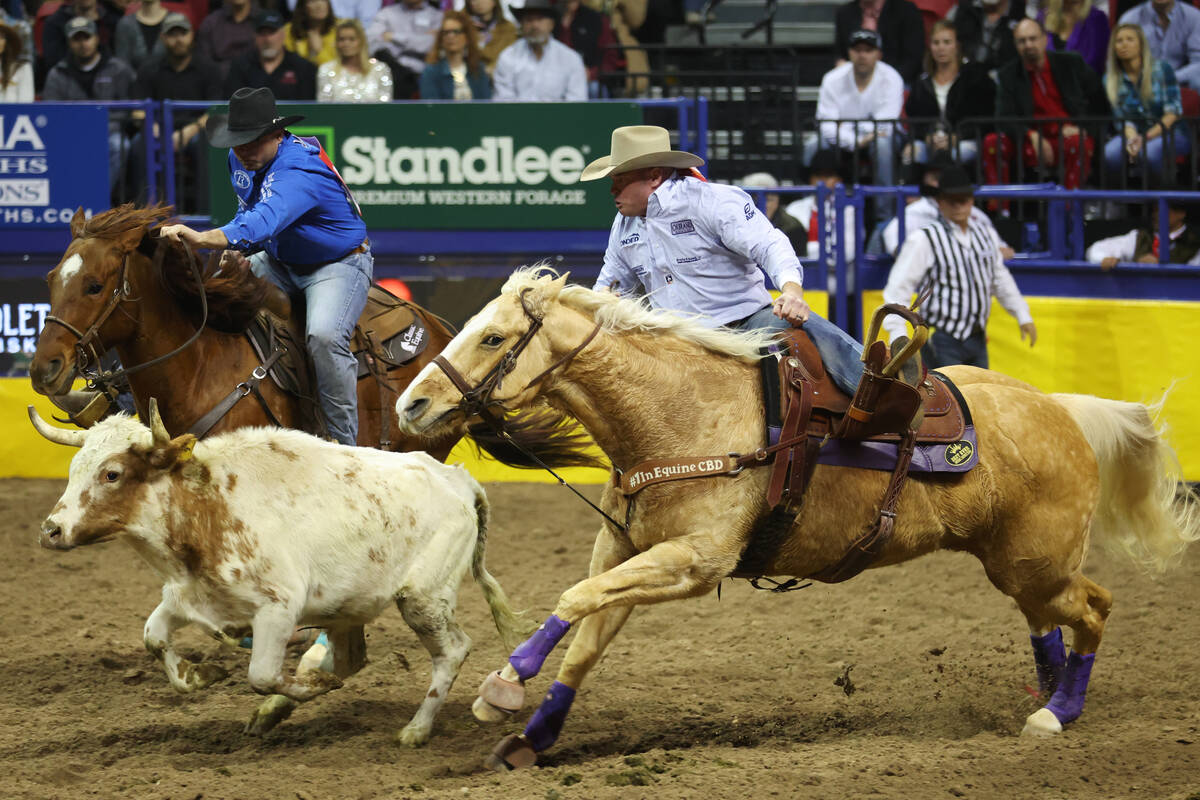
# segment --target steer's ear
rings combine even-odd
[[[156,442],[149,454],[148,461],[153,468],[167,470],[180,463],[190,461],[193,457],[193,450],[197,440],[193,434],[184,434],[164,443]]]

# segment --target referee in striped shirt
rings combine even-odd
[[[921,353],[927,367],[936,368],[960,363],[987,369],[986,329],[993,295],[1019,323],[1022,340],[1028,338],[1032,348],[1038,335],[1030,311],[1001,256],[1002,241],[989,221],[971,215],[975,191],[965,170],[956,164],[943,169],[937,195],[939,220],[908,236],[894,264],[883,294],[884,303],[910,304],[912,296],[930,286],[931,293],[921,312],[935,330]],[[906,334],[905,321],[892,314],[883,323],[892,340]]]

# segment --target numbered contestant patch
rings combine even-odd
[[[953,466],[960,466],[970,460],[974,453],[974,447],[970,441],[961,440],[947,445],[945,452],[945,459],[947,463]]]

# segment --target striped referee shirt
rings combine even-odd
[[[893,267],[883,294],[884,303],[909,304],[913,295],[932,284],[932,293],[921,311],[931,326],[961,340],[986,327],[990,313],[992,295],[1021,325],[1033,321],[1028,307],[1000,254],[1001,240],[990,222],[972,215],[965,230],[943,217],[907,238]],[[907,331],[903,320],[892,315],[885,320],[884,327],[893,340]]]

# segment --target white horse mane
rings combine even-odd
[[[564,305],[589,315],[607,331],[620,332],[665,333],[692,342],[713,352],[753,363],[761,358],[760,349],[777,340],[777,332],[760,330],[738,331],[725,328],[709,328],[700,323],[697,316],[651,308],[642,298],[625,298],[611,292],[597,292],[580,285],[565,285],[558,298]],[[532,289],[536,298],[560,273],[543,264],[518,268],[504,284],[500,293],[518,295],[522,290]]]

